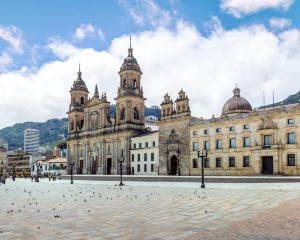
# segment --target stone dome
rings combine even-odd
[[[80,70],[80,64],[79,66],[79,70],[77,74],[78,76],[76,80],[74,82],[71,88],[71,91],[84,91],[88,92],[87,86],[86,85],[81,76],[82,76],[82,74]]]
[[[224,105],[222,109],[222,115],[227,115],[244,113],[248,113],[252,111],[252,107],[250,103],[244,98],[240,96],[240,89],[237,87],[235,87],[233,91],[234,96],[227,101]]]
[[[123,63],[120,69],[120,73],[121,71],[130,70],[135,70],[141,72],[140,66],[139,65],[136,59],[133,55],[133,50],[131,46],[131,35],[130,38],[130,46],[128,50],[128,56],[125,58]]]

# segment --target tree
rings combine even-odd
[[[60,141],[57,145],[58,148],[62,150],[67,149],[67,143],[64,139],[63,141]]]

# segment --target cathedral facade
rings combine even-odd
[[[113,118],[110,117],[110,102],[108,101],[105,93],[99,94],[97,84],[93,95],[90,99],[88,89],[82,78],[82,74],[79,67],[78,75],[71,88],[70,93],[70,102],[68,114],[68,137],[67,141],[68,153],[68,163],[74,161],[74,172],[78,174],[117,174],[120,170],[119,160],[123,160],[123,173],[130,174],[130,142],[131,138],[145,132],[144,115],[144,99],[141,83],[142,72],[138,63],[133,54],[133,50],[130,45],[128,51],[128,55],[121,66],[119,73],[120,80],[116,99],[116,110]]]

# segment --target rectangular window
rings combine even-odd
[[[269,147],[267,148],[271,147],[272,143],[272,136],[270,135],[264,135],[264,147]]]
[[[208,129],[205,129],[204,132],[205,135],[209,134],[208,133]]]
[[[198,151],[199,149],[199,143],[197,142],[193,142],[193,151]]]
[[[209,150],[209,142],[208,141],[204,141],[204,150]]]
[[[205,158],[204,161],[204,168],[209,168],[209,158]]]
[[[154,164],[151,164],[151,172],[154,172]]]
[[[250,138],[248,137],[244,137],[243,140],[243,147],[250,147]]]
[[[230,138],[229,143],[229,148],[236,148],[236,142],[235,138]]]
[[[147,153],[144,153],[144,161],[147,161]]]
[[[144,164],[144,172],[147,172],[147,164]]]
[[[295,134],[293,131],[292,133],[288,133],[287,136],[287,143],[290,144],[295,144]]]
[[[293,119],[288,119],[287,122],[288,125],[292,125],[295,124],[295,120]]]
[[[295,158],[295,154],[288,154],[287,157],[287,166],[295,166],[296,164]]]
[[[219,133],[221,132],[221,128],[216,128],[216,132]]]
[[[139,163],[140,159],[140,154],[138,154],[137,156],[138,158],[137,160]]]
[[[154,153],[151,153],[151,161],[154,161]]]
[[[198,168],[198,164],[197,159],[193,159],[193,168]]]
[[[145,145],[146,149],[148,146],[148,142],[146,142]]]
[[[249,130],[249,125],[247,124],[246,123],[243,127],[244,130]]]
[[[235,157],[229,157],[229,167],[235,167]]]
[[[134,162],[134,154],[132,154],[132,162]]]
[[[140,172],[140,164],[138,164],[137,167],[137,172]]]
[[[234,130],[234,126],[230,126],[229,129],[230,132],[234,132],[235,128]]]
[[[197,130],[196,132],[195,130],[193,133],[194,136],[197,136],[198,134]]]
[[[220,140],[216,140],[216,149],[222,149],[222,141]]]
[[[142,148],[142,143],[139,143],[139,148]]]
[[[154,147],[155,147],[156,144],[154,140],[152,143],[153,148]]]
[[[221,163],[221,158],[216,158],[216,168],[221,168],[222,162]]]
[[[250,157],[248,156],[244,156],[243,159],[243,167],[250,167]]]
[[[136,149],[136,145],[135,143],[133,148]]]

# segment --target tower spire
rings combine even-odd
[[[99,95],[97,83],[95,87],[94,97],[98,97],[99,99]]]
[[[81,75],[82,75],[80,67],[80,63],[79,61],[79,66],[78,75],[78,79],[81,80]]]
[[[129,57],[133,57],[132,53],[133,51],[131,44],[131,34],[130,36],[130,45],[128,51],[128,55]]]

